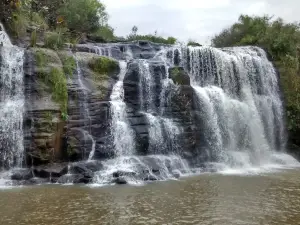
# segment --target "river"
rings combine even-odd
[[[178,181],[157,182],[141,186],[110,186],[104,187],[47,185],[6,189],[0,190],[0,224],[11,225],[86,225],[111,224],[121,225],[148,224],[196,224],[207,225],[211,224],[218,225],[230,224],[247,225],[293,225],[300,224],[300,170],[292,169],[270,173],[251,175],[240,175],[206,174],[182,179]]]

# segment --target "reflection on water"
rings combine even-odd
[[[82,186],[42,186],[18,188],[0,191],[0,224],[10,225],[81,225],[120,224],[124,225],[131,224],[199,224],[204,225],[208,224],[219,225],[229,224],[262,225],[293,225],[300,224],[300,170],[290,170],[281,173],[269,174],[257,176],[241,176],[205,175],[188,178],[178,181],[159,182],[137,187],[129,186],[118,186],[99,188],[93,188]]]

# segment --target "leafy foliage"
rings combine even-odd
[[[177,39],[173,37],[169,37],[166,39],[160,36],[150,35],[152,34],[144,35],[132,35],[132,34],[127,37],[128,42],[129,41],[139,40],[143,40],[150,41],[155,43],[170,44],[175,44],[177,40]]]
[[[199,47],[203,46],[202,45],[195,41],[191,40],[190,39],[187,45],[188,46]]]
[[[64,5],[58,10],[59,14],[64,18],[67,28],[72,31],[84,33],[97,30],[101,25],[106,25],[108,16],[106,12],[105,13],[105,8],[103,4],[102,4],[96,0],[66,0]]]
[[[101,57],[93,58],[89,63],[89,67],[94,71],[102,75],[107,75],[112,72],[117,70],[119,67],[118,62],[109,58],[100,56]]]
[[[47,32],[45,34],[45,47],[50,48],[56,50],[63,48],[66,38],[65,34],[63,29],[58,29],[57,31]]]
[[[108,25],[104,25],[106,26],[102,26],[98,28],[97,29],[97,30],[93,32],[88,34],[88,38],[91,40],[98,42],[110,42],[115,40],[114,31],[114,29]]]

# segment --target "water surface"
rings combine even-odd
[[[106,187],[66,186],[55,185],[26,187],[0,190],[0,224],[11,225],[78,225],[119,224],[125,225],[130,224],[199,224],[204,225],[208,224],[221,225],[227,224],[264,225],[293,225],[300,224],[300,170],[288,170],[282,172],[247,176],[235,175],[208,174],[184,179],[179,181],[158,182],[140,186],[114,186]]]

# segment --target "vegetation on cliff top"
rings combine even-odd
[[[48,87],[51,94],[53,100],[59,104],[63,117],[67,112],[67,102],[68,98],[67,87],[67,76],[65,73],[65,66],[69,66],[68,67],[67,71],[74,70],[73,63],[69,58],[64,58],[64,60],[60,59],[56,52],[48,49],[38,48],[33,48],[33,52],[35,56],[36,62],[38,69],[38,74],[41,81]],[[60,62],[63,61],[63,64]]]
[[[253,45],[262,47],[269,53],[272,60],[280,73],[280,79],[286,102],[286,108],[288,123],[288,128],[290,132],[290,137],[292,142],[300,146],[300,140],[298,136],[300,135],[300,27],[298,23],[285,23],[281,18],[275,19],[269,16],[257,17],[252,17],[245,15],[241,15],[238,21],[228,28],[224,30],[212,39],[212,45],[216,47],[223,47],[247,45]]]

